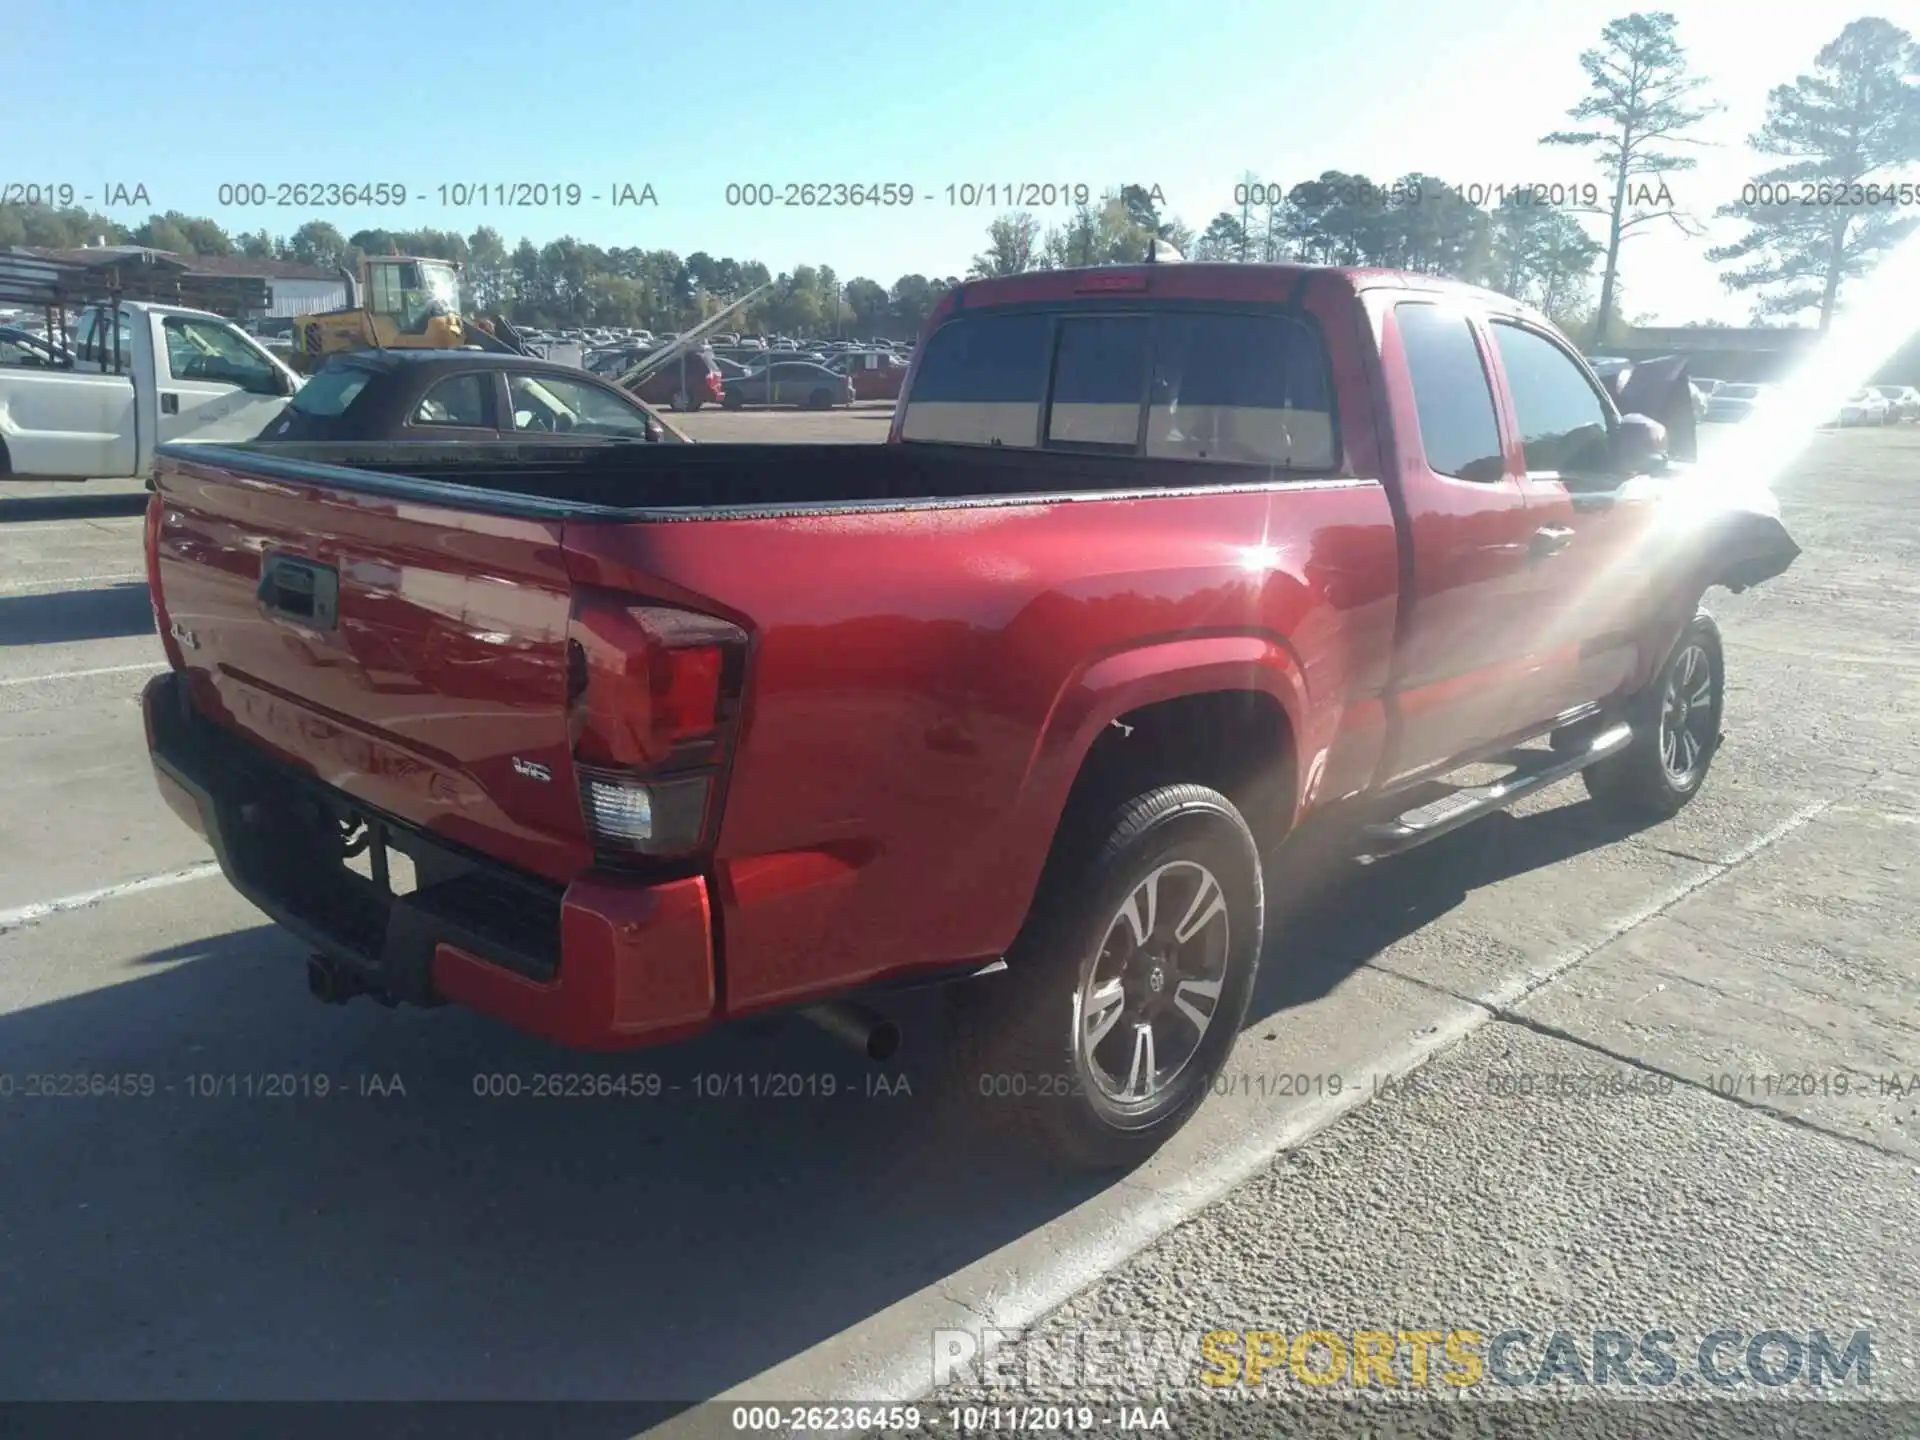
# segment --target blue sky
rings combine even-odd
[[[1154,183],[1196,229],[1225,207],[1244,173],[1290,184],[1333,166],[1385,179],[1416,168],[1465,185],[1594,179],[1583,156],[1536,145],[1580,93],[1579,53],[1624,5],[1565,0],[1354,0],[1300,7],[1277,0],[1223,0],[1192,8],[1157,0],[968,0],[947,8],[922,0],[823,5],[404,0],[283,5],[257,0],[7,0],[0,7],[0,66],[9,90],[0,182],[145,183],[155,209],[208,215],[232,229],[291,230],[312,212],[221,208],[222,182],[400,182],[416,196],[403,211],[322,213],[346,232],[372,225],[499,228],[511,240],[561,236],[762,260],[776,271],[811,262],[890,283],[902,273],[963,273],[996,211],[948,206],[944,187],[965,182]],[[1760,118],[1767,90],[1802,71],[1855,10],[1716,0],[1669,0],[1690,53],[1729,110],[1707,125],[1700,169],[1671,181],[1676,198],[1705,217],[1756,168],[1742,140]],[[1742,320],[1748,302],[1722,292],[1697,243],[1652,233],[1625,250],[1626,312]],[[643,209],[446,209],[432,192],[443,183],[545,180],[580,184],[587,195],[650,182],[660,203]],[[906,210],[752,210],[724,203],[730,181],[909,182],[923,198]],[[100,102],[84,76],[98,61]]]

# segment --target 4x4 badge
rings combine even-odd
[[[545,783],[550,782],[552,778],[550,769],[544,765],[517,757],[512,757],[512,765],[515,773],[523,777]]]

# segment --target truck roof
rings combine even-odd
[[[1183,261],[1100,266],[1044,271],[964,282],[954,293],[954,310],[1003,305],[1093,301],[1131,294],[1163,299],[1284,303],[1296,297],[1303,284],[1322,276],[1354,292],[1390,286],[1470,301],[1483,308],[1544,322],[1544,317],[1525,303],[1479,286],[1422,273],[1376,267],[1352,267],[1281,263],[1194,262]]]

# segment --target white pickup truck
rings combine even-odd
[[[0,479],[144,478],[150,475],[156,444],[174,441],[236,441],[254,438],[276,417],[303,382],[294,371],[236,325],[211,313],[158,304],[127,302],[84,308],[72,330],[74,359],[71,365],[23,360],[0,364]]]

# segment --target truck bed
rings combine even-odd
[[[416,480],[459,486],[466,493],[446,498],[482,509],[549,516],[586,509],[647,512],[730,511],[745,515],[798,508],[889,507],[1019,496],[1071,497],[1150,489],[1159,494],[1234,489],[1288,480],[1309,481],[1329,474],[1086,453],[917,444],[742,444],[648,445],[625,443],[555,447],[473,444],[263,442],[195,450],[204,463],[234,465],[253,473],[319,481],[340,489],[419,494]]]

